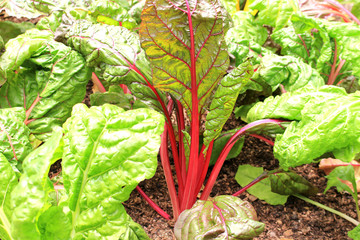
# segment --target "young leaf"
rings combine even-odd
[[[288,171],[290,172],[285,172],[274,174],[270,174],[269,177],[271,184],[271,191],[282,195],[289,195],[300,194],[306,196],[316,195],[318,192],[318,188],[314,186],[305,179],[299,175],[292,171]]]
[[[9,161],[15,166],[22,162],[28,154],[32,151],[32,147],[29,139],[30,133],[29,129],[24,123],[25,118],[26,118],[24,109],[20,108],[9,108],[5,109],[0,109],[0,151],[4,156]]]
[[[223,195],[224,196],[219,196],[207,201],[198,200],[191,209],[183,211],[175,224],[174,231],[175,236],[178,240],[207,239],[251,239],[259,235],[264,229],[265,225],[261,222],[257,222],[257,216],[253,207],[248,203],[236,197]]]
[[[69,194],[69,206],[72,217],[72,238],[109,238],[118,239],[126,221],[126,213],[121,203],[127,200],[132,190],[143,180],[154,176],[157,164],[157,155],[160,144],[160,135],[164,129],[164,117],[153,110],[145,109],[130,110],[126,112],[117,106],[106,104],[99,107],[93,107],[89,109],[83,104],[74,105],[72,115],[64,125],[65,134],[64,139],[65,144],[62,164],[63,168],[64,186]]]
[[[229,60],[225,42],[223,40],[223,36],[227,31],[229,23],[229,16],[218,0],[210,2],[206,0],[194,1],[195,0],[174,2],[165,0],[147,0],[146,4],[142,13],[142,21],[140,28],[141,46],[145,49],[147,57],[152,64],[154,86],[159,89],[168,92],[182,103],[190,118],[195,114],[202,113],[208,104],[213,91],[225,73],[229,65]]]
[[[62,207],[54,206],[52,206],[39,216],[38,223],[37,225],[42,238],[43,239],[66,240],[70,239],[71,228],[71,224],[70,220],[66,214],[64,212]]]
[[[4,42],[5,43],[6,43],[11,39],[16,37],[21,34],[22,34],[27,30],[35,27],[35,25],[29,22],[16,23],[8,21],[1,21],[0,24],[0,36],[3,38]]]
[[[334,186],[336,187],[339,192],[344,191],[346,191],[352,195],[355,200],[357,200],[357,186],[355,177],[354,173],[354,169],[353,166],[349,165],[350,166],[341,166],[336,168],[327,176],[325,177],[328,179],[327,186],[324,192],[324,193],[329,189]],[[351,188],[346,184],[342,181],[339,179],[348,181],[352,184],[352,188]]]
[[[148,86],[152,85],[151,76],[151,71],[148,60],[146,60],[144,51],[141,49],[138,35],[122,27],[110,26],[98,24],[93,24],[84,20],[76,22],[69,31],[68,36],[68,44],[84,56],[88,65],[92,67],[98,67],[97,76],[105,80],[110,83],[122,83],[127,85],[132,93],[150,107],[162,112],[162,108],[155,94]],[[161,99],[165,99],[163,94],[159,93]]]
[[[247,86],[253,73],[253,69],[249,62],[245,62],[235,69],[229,74],[224,77],[221,81],[219,86],[216,91],[210,106],[209,112],[206,117],[204,137],[204,143],[207,147],[211,141],[219,136],[224,125],[229,118],[234,108],[238,95],[243,93],[247,90]]]
[[[63,132],[61,128],[56,128],[53,133],[50,139],[44,144],[29,154],[24,161],[23,166],[24,171],[17,185],[11,194],[11,198],[13,210],[12,217],[12,234],[15,239],[40,239],[41,234],[37,227],[38,217],[50,207],[49,200],[49,193],[53,191],[53,187],[48,178],[48,173],[51,165],[62,157],[63,145]]]
[[[273,30],[276,31],[288,25],[293,14],[299,11],[298,2],[299,1],[291,0],[286,1],[280,0],[265,1],[261,0],[255,0],[248,8],[255,10],[259,10],[258,16],[256,20],[260,25],[266,24],[276,28]]]
[[[214,142],[214,143],[211,156],[209,165],[211,166],[215,164],[223,149],[228,141],[236,131],[228,131],[226,132],[221,134]],[[245,137],[241,137],[232,148],[226,158],[227,159],[229,159],[237,157],[240,153],[243,147]]]
[[[285,204],[289,196],[287,195],[282,195],[275,193],[271,191],[271,182],[268,178],[262,180],[258,183],[251,187],[247,190],[249,193],[262,200],[263,200],[272,205],[281,205]],[[255,167],[245,164],[247,165],[240,165],[238,169],[236,174],[235,179],[239,184],[239,185],[243,187],[250,183],[264,172],[263,167]]]
[[[351,94],[347,94],[344,89],[332,86],[324,86],[317,90],[312,87],[303,88],[291,93],[287,93],[275,98],[267,98],[264,103],[258,103],[248,112],[248,120],[253,121],[264,118],[278,118],[294,120],[287,128],[283,135],[278,135],[275,142],[274,151],[274,155],[279,160],[281,167],[285,169],[307,163],[311,163],[315,159],[328,152],[336,153],[346,151],[351,147],[355,149],[359,149],[358,135],[359,129],[358,115],[360,108],[360,98],[358,93]],[[353,159],[340,159],[346,161],[350,161]],[[351,156],[342,154],[341,156]]]
[[[351,239],[356,240],[360,240],[360,225],[356,226],[355,228],[348,232],[348,235]]]
[[[0,153],[0,176],[1,174],[0,183],[0,238],[3,240],[12,240],[11,233],[11,217],[12,213],[11,202],[10,197],[11,199],[11,193],[17,184],[18,180],[14,171],[8,161],[3,154]]]

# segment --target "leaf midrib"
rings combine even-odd
[[[76,233],[75,229],[77,217],[79,216],[80,212],[80,199],[83,193],[86,183],[88,179],[88,173],[92,164],[93,159],[99,144],[99,141],[102,136],[103,135],[107,125],[107,122],[106,122],[101,133],[99,135],[94,143],[94,146],[87,165],[85,171],[84,169],[83,176],[84,176],[82,180],[81,188],[78,195],[75,211],[72,215],[72,230],[71,234],[72,238],[74,238]]]

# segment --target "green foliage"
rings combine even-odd
[[[2,37],[3,41],[5,44],[11,39],[16,37],[21,34],[25,33],[26,30],[36,27],[33,24],[29,22],[15,23],[8,21],[1,21],[0,24],[0,36]]]

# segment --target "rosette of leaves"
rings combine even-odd
[[[251,239],[259,235],[264,229],[265,225],[262,223],[257,221],[257,216],[255,211],[251,204],[236,197],[230,196],[218,196],[214,198],[206,201],[198,200],[191,209],[183,211],[180,215],[174,227],[174,232],[176,239],[187,240],[224,239]]]
[[[34,135],[40,139],[46,139],[52,129],[56,126],[61,126],[70,115],[72,106],[82,101],[85,95],[86,89],[86,85],[90,78],[91,74],[91,69],[87,67],[84,59],[79,53],[61,43],[52,40],[52,34],[47,31],[40,31],[36,29],[32,29],[21,35],[16,38],[9,41],[6,45],[6,50],[0,59],[0,82],[4,83],[0,90],[0,108],[23,107],[26,112],[24,121]]]

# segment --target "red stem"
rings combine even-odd
[[[324,0],[327,2],[336,6],[344,12],[354,21],[359,25],[360,25],[360,20],[347,9],[344,6],[338,2],[334,0]]]
[[[168,214],[163,210],[154,202],[151,200],[139,186],[137,186],[136,189],[140,194],[149,204],[153,209],[163,217],[168,220],[170,220],[170,215]]]
[[[337,59],[337,43],[335,38],[334,40],[334,55],[333,62],[331,67],[331,71],[328,79],[327,85],[333,85],[335,81],[336,77],[335,74]]]
[[[237,192],[232,195],[233,196],[238,196],[243,193],[248,189],[254,185],[262,180],[267,178],[269,173],[265,172],[263,173],[258,177],[251,182],[247,185],[241,189]]]
[[[206,154],[205,162],[204,163],[200,177],[196,190],[197,193],[199,193],[202,186],[204,182],[206,175],[208,171],[210,161],[213,148],[214,140],[212,140],[209,145]]]
[[[43,97],[40,97],[39,93],[38,95],[34,101],[31,105],[27,111],[26,109],[26,117],[24,121],[25,123],[29,123],[29,121],[28,120],[30,115],[32,111],[36,105],[42,98]]]
[[[206,200],[209,196],[214,185],[217,177],[225,161],[228,154],[233,146],[236,142],[238,138],[245,134],[247,130],[253,127],[268,123],[274,123],[282,126],[279,124],[285,121],[274,119],[262,119],[264,120],[259,120],[248,124],[239,130],[230,138],[220,154],[220,155],[212,171],[200,198],[202,200]]]
[[[250,136],[252,136],[262,140],[269,144],[269,145],[274,146],[274,142],[260,135],[256,134],[250,134]]]
[[[191,65],[191,86],[192,102],[191,125],[191,139],[190,156],[188,170],[185,187],[184,194],[184,198],[181,203],[181,210],[183,210],[191,208],[194,202],[192,200],[195,193],[196,188],[197,184],[198,163],[199,141],[199,123],[198,96],[198,92],[196,72],[196,66],[195,43],[194,32],[192,20],[192,15],[190,7],[188,0],[185,1],[187,8],[187,12],[189,27],[191,47],[190,49]]]
[[[169,157],[168,152],[167,138],[168,136],[167,131],[168,133],[168,129],[167,125],[165,125],[163,134],[161,135],[161,139],[160,154],[161,164],[162,164],[165,177],[173,209],[174,220],[175,219],[177,219],[180,213],[179,200],[177,195],[173,177],[172,174]]]
[[[185,121],[183,107],[180,102],[180,101],[177,100],[177,107],[178,107],[177,111],[178,115],[177,114],[178,120],[178,125],[179,145],[179,153],[180,165],[183,182],[184,186],[185,184],[184,180],[186,179],[186,171],[187,173],[186,164],[186,160],[184,144],[183,139],[184,135],[182,131],[185,129]],[[182,195],[184,193],[182,192],[181,192]],[[180,190],[179,193],[180,194]]]
[[[310,56],[310,54],[305,42],[301,36],[300,34],[297,34],[300,40],[301,40],[306,51],[308,56]]]
[[[125,94],[131,94],[131,92],[128,87],[124,84],[119,84],[119,85],[123,90]]]
[[[92,73],[92,80],[94,84],[99,90],[102,93],[106,92],[106,89],[105,88],[97,76],[93,71]]]

